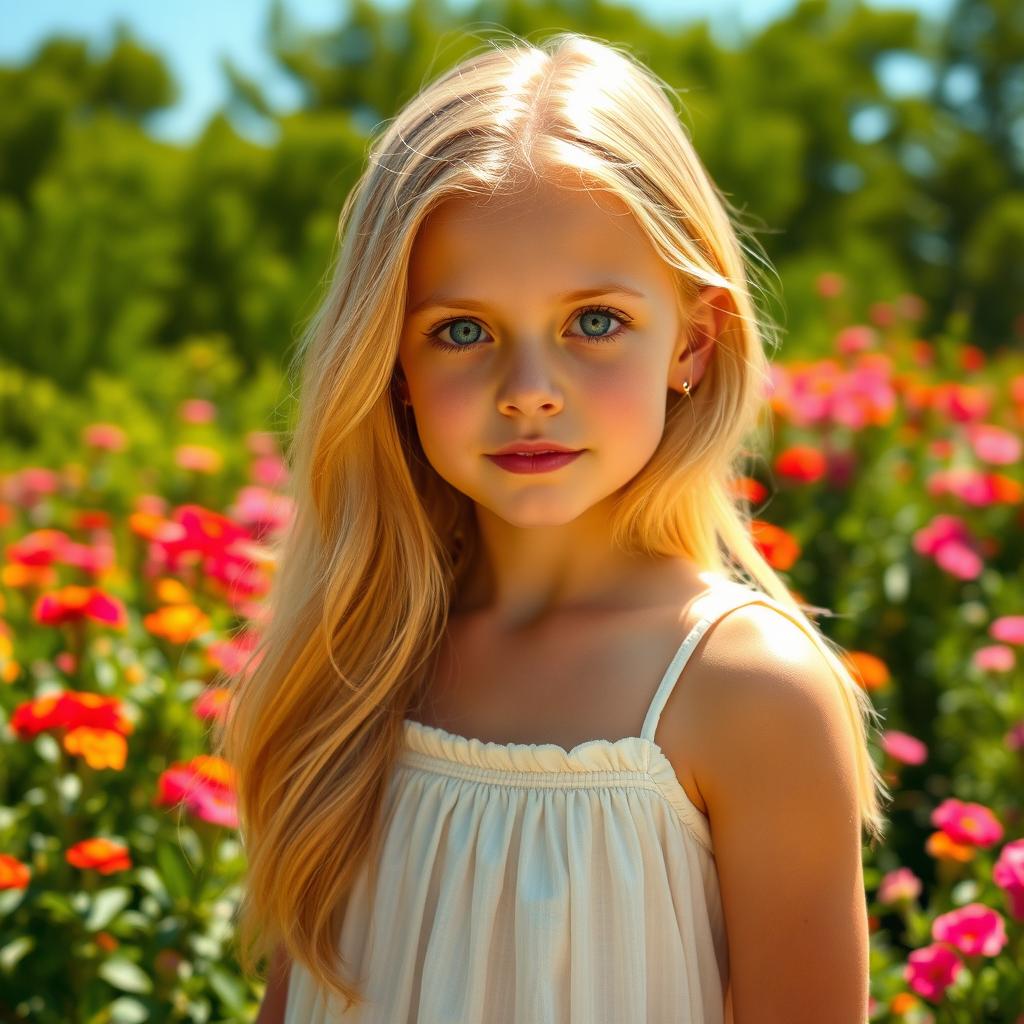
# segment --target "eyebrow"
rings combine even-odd
[[[412,316],[428,309],[442,307],[458,307],[486,311],[487,304],[473,299],[439,295],[431,295],[408,310],[408,315]],[[619,282],[608,282],[603,284],[566,293],[561,297],[563,301],[574,301],[609,294],[622,294],[644,299],[646,295]]]

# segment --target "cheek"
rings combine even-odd
[[[492,439],[486,436],[486,425],[482,423],[482,408],[478,391],[469,380],[453,376],[439,376],[424,379],[417,390],[416,415],[417,428],[425,453],[433,460],[443,461],[469,446],[483,444]]]
[[[664,426],[665,400],[659,401],[661,386],[651,368],[641,367],[622,367],[619,372],[594,377],[588,382],[586,400],[587,415],[593,428],[600,431],[605,446],[615,449],[629,450],[658,444]]]

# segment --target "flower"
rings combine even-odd
[[[938,1001],[949,986],[953,984],[963,968],[962,962],[948,946],[938,943],[911,951],[904,969],[904,978],[912,989],[918,994],[932,1001]]]
[[[31,873],[30,867],[10,854],[0,853],[0,891],[10,889],[25,889],[28,885]]]
[[[913,901],[919,896],[922,888],[921,880],[906,866],[887,872],[881,881],[877,894],[878,901],[884,905],[895,904]]]
[[[1016,921],[1024,921],[1024,837],[1008,843],[1003,847],[997,860],[993,867],[992,879],[1006,894],[1010,903],[1010,914]]]
[[[953,798],[945,799],[933,812],[930,819],[932,824],[939,828],[956,842],[981,847],[990,847],[1001,839],[1004,833],[1003,827],[988,808],[980,804],[963,802]]]
[[[97,587],[70,584],[56,590],[41,594],[37,599],[32,612],[35,622],[45,625],[59,625],[88,619],[118,629],[125,629],[127,622],[126,608],[121,601]]]
[[[877,691],[885,689],[891,681],[891,675],[885,662],[877,656],[866,651],[858,650],[844,651],[841,659],[854,677],[866,691]]]
[[[65,736],[63,746],[68,753],[83,757],[90,768],[97,770],[109,768],[123,770],[126,761],[127,745],[125,739],[119,732],[109,729],[99,729],[87,726],[79,726],[68,731]]]
[[[972,663],[982,671],[1007,673],[1013,669],[1016,661],[1014,649],[1005,645],[987,645],[976,650],[972,656]]]
[[[93,869],[104,875],[108,875],[118,871],[126,870],[132,867],[132,860],[126,846],[104,838],[90,838],[76,843],[66,851],[65,857],[68,863],[75,867],[86,869]]]
[[[974,902],[936,917],[932,924],[932,936],[935,940],[949,943],[962,953],[969,956],[997,956],[1008,941],[1003,917],[996,911],[982,903]]]
[[[903,732],[896,730],[889,730],[883,734],[882,747],[885,752],[895,760],[905,764],[918,765],[923,763],[927,758],[927,746],[919,740]]]
[[[752,538],[764,557],[773,568],[787,570],[795,563],[800,551],[799,546],[795,538],[783,528],[762,520],[754,519],[751,524]]]
[[[234,791],[235,779],[233,771],[226,761],[221,758],[207,755],[198,755],[187,762],[175,762],[161,774],[158,780],[158,791],[154,802],[157,807],[184,803],[188,810],[202,820],[233,828],[237,827],[237,805]]]
[[[966,435],[976,457],[981,461],[997,465],[1009,465],[1020,461],[1024,445],[1020,436],[1002,427],[990,424],[974,423],[965,428]]]
[[[989,627],[989,635],[994,639],[1009,644],[1024,645],[1024,615],[1006,615],[995,619]]]
[[[785,478],[803,483],[815,482],[825,476],[828,461],[820,450],[810,445],[792,445],[781,452],[775,459],[775,470]]]

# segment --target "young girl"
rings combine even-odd
[[[236,687],[219,749],[236,768],[241,833],[249,864],[241,916],[244,968],[273,953],[260,1022],[407,1022],[861,1024],[867,1019],[868,936],[861,862],[862,828],[881,838],[884,785],[866,746],[871,701],[756,548],[736,482],[766,403],[768,329],[754,310],[737,229],[683,130],[671,90],[621,48],[565,32],[540,44],[489,45],[438,78],[403,108],[371,147],[369,166],[343,205],[338,265],[326,299],[304,338],[299,417],[290,448],[295,516],[279,555],[265,634]]]

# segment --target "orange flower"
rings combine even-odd
[[[799,544],[792,535],[780,527],[762,520],[754,519],[751,524],[752,538],[764,557],[773,568],[786,571],[794,564],[800,553]]]
[[[5,853],[0,853],[0,891],[8,889],[25,889],[29,882],[31,873],[28,865],[20,861],[13,856]]]
[[[13,589],[33,587],[37,588],[53,586],[57,582],[58,574],[52,566],[32,566],[21,563],[4,564],[0,571],[0,582],[6,587]]]
[[[72,866],[85,869],[93,869],[104,875],[108,875],[118,871],[127,870],[133,866],[129,852],[126,846],[104,838],[92,838],[78,842],[66,851],[66,860]]]
[[[153,634],[164,638],[173,643],[184,644],[210,629],[210,620],[194,603],[181,605],[166,605],[145,616],[143,620],[144,626]]]
[[[89,767],[98,770],[108,768],[122,770],[125,766],[127,747],[124,737],[117,731],[81,726],[69,730],[64,737],[64,749],[70,754],[84,757]]]
[[[155,591],[157,599],[164,604],[184,604],[190,602],[192,598],[189,590],[178,580],[171,577],[163,577],[157,581]]]
[[[96,934],[96,942],[98,946],[106,952],[111,952],[117,949],[120,944],[116,938],[108,932],[102,931]]]
[[[890,1011],[894,1014],[904,1015],[916,1009],[919,1004],[919,1000],[910,993],[904,992],[894,995],[889,1003]]]
[[[925,845],[926,852],[938,860],[950,861],[960,863],[967,863],[975,859],[975,852],[972,846],[956,842],[942,829],[931,834],[928,838]]]
[[[885,689],[891,681],[891,676],[885,662],[878,657],[865,651],[855,650],[844,653],[844,662],[855,678],[866,691],[875,691]]]

